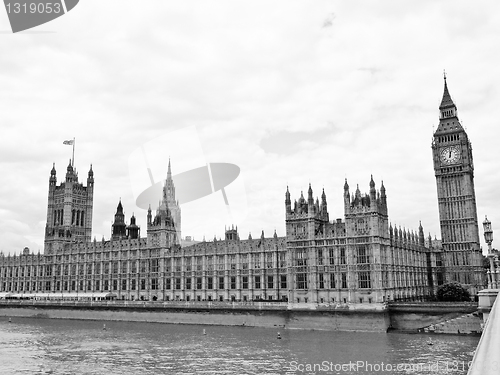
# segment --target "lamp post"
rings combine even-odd
[[[490,270],[486,273],[488,273],[488,289],[497,289],[497,282],[494,263],[494,259],[495,255],[492,252],[492,246],[491,246],[493,239],[493,233],[490,221],[485,216],[485,220],[483,223],[485,241],[488,245],[488,256],[490,264]]]

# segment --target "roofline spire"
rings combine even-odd
[[[444,80],[444,88],[443,95],[441,103],[439,107],[440,110],[453,107],[456,109],[456,106],[453,101],[449,93],[449,91],[447,85],[447,80],[446,73],[444,70],[443,74]]]

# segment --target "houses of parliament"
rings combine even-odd
[[[367,193],[362,193],[360,187],[353,188],[346,179],[343,189],[344,219],[330,220],[325,190],[315,199],[311,185],[304,194],[293,201],[287,187],[284,201],[286,237],[260,235],[241,240],[237,227],[226,228],[224,239],[201,242],[181,247],[181,208],[176,200],[170,160],[160,203],[154,213],[148,209],[146,235],[143,236],[134,216],[126,223],[121,202],[117,206],[110,240],[91,240],[94,184],[94,173],[91,165],[85,185],[79,181],[71,161],[67,167],[64,181],[57,185],[57,173],[54,165],[50,173],[44,253],[33,254],[26,247],[21,255],[0,255],[0,292],[31,295],[39,293],[76,294],[83,296],[107,292],[122,300],[173,301],[285,301],[297,303],[376,303],[405,300],[425,300],[433,297],[439,284],[454,281],[465,284],[473,294],[485,286],[485,278],[480,247],[473,176],[472,148],[466,133],[457,116],[457,108],[451,98],[445,78],[439,125],[433,136],[432,152],[438,195],[441,241],[425,237],[422,224],[415,231],[390,225],[388,213],[388,197],[383,181],[378,187],[373,178],[367,179]]]

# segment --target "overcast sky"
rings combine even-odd
[[[443,68],[447,71],[448,87],[473,146],[476,196],[482,245],[485,249],[482,222],[487,214],[495,229],[500,228],[498,123],[500,48],[500,4],[496,1],[221,1],[83,0],[69,14],[31,30],[12,35],[6,12],[0,10],[0,229],[0,251],[17,254],[26,246],[35,251],[43,251],[49,175],[55,161],[58,184],[63,180],[72,150],[62,142],[76,137],[75,166],[84,184],[91,163],[95,174],[93,237],[109,239],[112,220],[120,197],[128,220],[133,212],[146,235],[146,211],[134,205],[138,194],[148,187],[147,167],[152,169],[155,181],[165,178],[169,155],[174,175],[211,162],[233,163],[241,168],[241,175],[226,189],[231,210],[226,209],[221,191],[182,206],[182,235],[210,239],[224,236],[224,225],[237,225],[242,238],[274,234],[285,236],[284,195],[288,184],[293,200],[311,184],[316,197],[325,189],[331,219],[343,217],[343,185],[346,177],[353,193],[358,183],[363,194],[368,191],[371,174],[379,190],[382,179],[388,195],[389,219],[391,224],[416,230],[421,220],[426,233],[440,238],[436,187],[431,154],[432,134],[440,119],[438,109],[443,93]]]

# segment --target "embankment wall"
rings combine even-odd
[[[0,317],[32,317],[60,319],[153,322],[177,324],[197,324],[258,327],[279,327],[283,329],[296,329],[342,331],[365,331],[384,332],[390,329],[416,332],[426,327],[477,311],[477,305],[470,303],[411,303],[391,304],[385,309],[317,309],[276,307],[260,308],[247,307],[217,308],[187,306],[183,307],[147,306],[116,306],[104,304],[89,306],[80,306],[49,304],[39,305],[0,303]]]
[[[389,325],[389,318],[387,310],[377,311],[332,311],[298,310],[256,310],[220,309],[214,310],[204,309],[176,309],[124,308],[116,309],[105,306],[82,307],[60,306],[16,306],[12,305],[0,306],[0,316],[7,317],[19,317],[92,320],[154,322],[180,324],[197,324],[258,327],[279,327],[283,329],[296,329],[342,331],[364,331],[385,332]]]
[[[477,311],[478,308],[476,303],[450,303],[428,302],[422,303],[391,303],[389,306],[390,328],[403,331],[417,331],[426,327],[453,319],[463,315]]]

